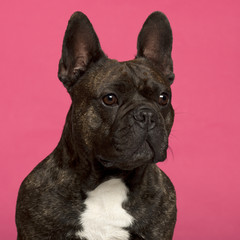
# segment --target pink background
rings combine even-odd
[[[168,16],[173,30],[174,41],[173,48],[173,58],[176,77],[173,87],[173,103],[176,113],[175,123],[170,139],[171,150],[167,161],[158,165],[171,177],[177,191],[178,217],[174,239],[179,240],[193,239],[197,240],[204,239],[239,239],[240,193],[239,162],[240,134],[240,81],[239,77],[240,41],[240,1],[229,0],[173,1],[169,0],[125,1],[121,0],[87,1],[43,1],[37,0],[13,1],[9,0],[0,2],[0,79],[1,83],[0,92],[0,187],[1,191],[0,204],[0,239],[16,239],[16,231],[14,219],[17,194],[21,182],[37,163],[47,156],[56,146],[60,137],[70,103],[70,99],[66,91],[57,78],[58,61],[60,57],[62,40],[70,15],[77,10],[83,11],[90,19],[99,37],[103,49],[109,57],[124,60],[132,59],[136,53],[136,39],[142,25],[148,15],[153,11],[160,10]]]

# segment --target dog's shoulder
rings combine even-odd
[[[174,199],[175,193],[175,189],[173,184],[169,177],[166,175],[164,171],[160,169],[157,165],[153,164],[152,164],[150,165],[149,165],[143,179],[143,187],[144,185],[146,189],[149,189],[158,194],[162,196],[167,195],[171,195]]]
[[[155,170],[158,176],[158,183],[155,184],[156,188],[157,186],[157,191],[158,201],[161,208],[165,210],[169,213],[175,213],[176,211],[176,192],[173,184],[169,177],[166,175],[164,171],[159,168],[160,167],[155,166]]]
[[[51,154],[38,164],[28,175],[21,184],[19,192],[19,197],[21,200],[21,195],[24,194],[24,201],[27,201],[26,196],[31,195],[33,199],[37,199],[37,201],[41,201],[42,194],[47,195],[49,194],[50,198],[54,197],[54,193],[56,195],[56,199],[65,200],[64,198],[67,198],[70,193],[74,196],[74,188],[79,190],[80,180],[74,171],[70,168],[63,165],[54,155],[55,154]],[[33,200],[29,199],[30,203]]]
[[[44,185],[45,184],[43,183],[48,184],[50,179],[49,173],[54,171],[51,170],[54,169],[54,162],[50,154],[48,157],[47,157],[36,166],[28,175],[23,181],[20,188],[20,192],[23,191],[33,191],[38,189]]]
[[[54,184],[52,180],[54,174],[52,170],[53,166],[49,169],[49,166],[54,165],[53,161],[49,155],[47,158],[46,158],[37,165],[27,176],[23,181],[20,187],[18,195],[17,208],[17,212],[16,217],[18,218],[20,216],[25,215],[29,212],[34,212],[33,216],[38,213],[36,212],[44,205],[43,201],[45,201],[43,197],[42,199],[43,194],[48,194],[50,191],[53,192],[53,184]]]
[[[69,170],[59,167],[56,160],[52,155],[50,155],[36,166],[28,176],[24,180],[21,185],[19,192],[17,204],[16,221],[18,225],[19,222],[19,233],[32,239],[37,236],[42,239],[46,239],[42,236],[47,236],[52,239],[63,239],[64,234],[68,233],[69,236],[75,232],[74,226],[79,226],[79,212],[84,208],[83,203],[83,196],[80,190],[76,188],[75,175],[71,176],[68,172]],[[22,228],[26,225],[26,229]]]
[[[143,175],[139,184],[131,192],[131,188],[128,201],[123,205],[130,213],[134,217],[135,221],[134,221],[130,231],[133,235],[135,234],[142,237],[144,239],[156,239],[160,237],[167,237],[163,239],[171,239],[172,234],[173,230],[176,220],[176,196],[175,189],[171,181],[167,175],[160,169],[154,164],[148,166]]]
[[[168,194],[172,196],[173,198],[176,194],[175,189],[173,184],[169,177],[166,175],[164,171],[159,168],[160,167],[155,166],[155,170],[157,173],[159,177],[158,180],[159,178],[160,187],[161,185],[161,190],[164,191],[165,194]]]

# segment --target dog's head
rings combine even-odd
[[[88,152],[92,160],[100,162],[104,167],[128,170],[133,169],[147,163],[165,161],[168,144],[168,139],[174,119],[174,113],[171,103],[171,91],[170,86],[174,79],[172,60],[171,56],[172,44],[172,33],[170,25],[165,15],[159,12],[152,13],[145,22],[138,36],[137,49],[137,55],[134,60],[123,62],[109,59],[103,52],[100,46],[98,38],[88,18],[82,12],[76,12],[70,18],[64,39],[58,74],[59,78],[67,89],[72,99],[71,116],[71,128],[74,147],[78,153]]]

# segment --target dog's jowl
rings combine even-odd
[[[174,187],[168,177],[155,164],[165,160],[168,146],[168,138],[173,124],[174,112],[171,103],[171,85],[174,79],[173,67],[171,55],[172,47],[172,33],[170,25],[165,15],[160,12],[154,12],[146,20],[138,36],[136,59],[124,62],[120,62],[108,58],[102,50],[97,36],[88,18],[82,12],[75,12],[70,19],[63,41],[62,54],[59,64],[58,76],[70,95],[72,102],[59,143],[53,152],[40,163],[24,180],[19,191],[16,213],[16,221],[18,233],[18,240],[42,240],[46,239],[89,240],[161,240],[172,239],[176,218],[176,199]]]

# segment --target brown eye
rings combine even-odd
[[[167,105],[169,101],[169,97],[167,93],[161,93],[159,97],[159,104],[163,106]]]
[[[106,105],[111,106],[117,104],[118,104],[118,100],[116,96],[113,94],[109,94],[103,97],[103,103]]]

